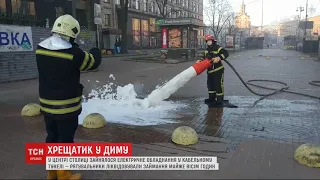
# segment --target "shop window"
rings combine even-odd
[[[149,25],[148,20],[141,20],[142,28],[142,47],[149,47],[150,43],[149,32]]]
[[[6,0],[5,2],[4,0],[0,2],[0,13],[2,13],[6,12]]]
[[[153,18],[150,18],[150,31],[152,32],[156,32],[156,26],[155,21],[157,21]]]
[[[132,27],[133,33],[132,31],[133,37],[133,45],[135,48],[139,48],[141,45],[141,38],[140,34],[141,36],[140,25],[140,19],[132,18]]]
[[[27,0],[11,0],[12,6],[12,11],[13,13],[26,14],[31,15],[35,15],[34,2],[30,2]],[[0,1],[4,1],[6,0],[2,0]],[[5,3],[4,4],[5,6]]]
[[[169,48],[181,48],[181,30],[178,28],[173,28],[175,29],[171,29],[170,28],[168,37],[169,39]]]

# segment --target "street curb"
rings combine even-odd
[[[116,55],[102,55],[102,58],[106,58],[117,57],[122,57],[133,56],[148,55],[147,53],[143,53],[141,54],[130,54]]]
[[[120,61],[127,61],[136,62],[151,63],[166,64],[178,64],[193,61],[191,60],[187,60],[181,61],[170,63],[169,63],[164,60],[159,61],[147,60],[134,60],[124,59]]]
[[[156,53],[150,54],[152,53],[143,53],[139,54],[129,54],[115,55],[102,55],[102,58],[119,57],[123,57],[132,56],[138,56],[149,55],[153,55]]]

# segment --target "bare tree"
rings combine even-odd
[[[121,30],[121,48],[120,53],[126,54],[127,52],[128,54],[127,47],[127,38],[128,40],[127,33],[127,29],[128,13],[128,9],[129,1],[127,0],[120,0],[120,11],[118,13],[119,23],[119,27]]]
[[[219,37],[219,35],[224,28],[228,27],[229,24],[231,26],[232,21],[235,21],[231,19],[234,18],[234,14],[231,10],[232,8],[228,0],[209,0],[209,4],[205,11],[205,13],[207,16],[210,23],[210,25],[215,37]]]
[[[181,12],[181,10],[180,9],[176,9],[172,7],[169,7],[169,3],[168,5],[169,0],[153,0],[155,1],[160,12],[161,17],[163,18],[167,18],[169,15],[170,14],[174,12],[177,13],[177,12]]]

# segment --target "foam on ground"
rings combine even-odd
[[[166,124],[173,123],[177,123],[174,119],[178,118],[177,111],[186,105],[176,102],[168,101],[163,101],[154,107],[149,107],[147,99],[136,99],[137,94],[134,90],[134,85],[130,84],[122,87],[120,86],[116,87],[116,91],[114,93],[113,91],[115,84],[111,83],[106,85],[99,89],[92,90],[88,97],[84,100],[83,104],[83,108],[82,112],[79,117],[79,124],[82,124],[84,118],[88,115],[92,113],[99,113],[105,117],[107,123],[115,123],[131,125],[136,126],[145,126]]]
[[[83,119],[88,115],[92,113],[99,113],[104,116],[107,122],[125,124],[139,126],[159,125],[161,124],[176,123],[177,113],[176,112],[185,105],[174,102],[164,100],[168,98],[180,88],[184,86],[192,77],[196,76],[195,70],[191,67],[176,76],[164,85],[155,89],[146,99],[137,99],[137,94],[134,89],[134,85],[130,84],[122,87],[119,85],[114,93],[113,91],[115,84],[112,83],[105,85],[101,88],[96,90],[92,90],[87,99],[83,104],[83,109],[79,119],[79,124],[82,124]],[[108,77],[116,80],[112,74]]]

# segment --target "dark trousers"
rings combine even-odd
[[[76,131],[78,127],[78,115],[73,115],[75,116],[71,116],[60,118],[49,116],[44,116],[47,134],[46,143],[73,143],[74,141],[74,136]]]
[[[207,86],[209,95],[209,99],[214,100],[215,98],[218,102],[222,102],[224,98],[224,69],[221,69],[215,72],[209,73],[207,75]]]

